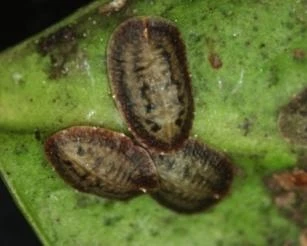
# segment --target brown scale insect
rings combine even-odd
[[[165,206],[178,212],[187,213],[191,213],[198,212],[210,207],[222,199],[228,193],[233,177],[233,168],[231,163],[226,157],[202,144],[195,140],[187,140],[182,148],[178,152],[164,154],[152,153],[151,156],[157,168],[158,175],[160,179],[160,189],[151,194],[158,202]]]
[[[58,173],[64,180],[75,188],[84,192],[91,193],[109,198],[122,199],[126,199],[139,194],[143,191],[150,190],[158,188],[158,179],[155,166],[148,154],[143,148],[137,146],[125,135],[101,128],[82,126],[76,126],[60,131],[49,137],[45,143],[45,151],[48,159]]]
[[[185,46],[180,36],[178,29],[171,23],[164,19],[156,17],[135,17],[125,21],[115,30],[110,39],[107,54],[107,61],[108,73],[114,98],[120,111],[128,124],[129,129],[140,144],[148,148],[152,148],[156,150],[167,151],[178,149],[188,137],[192,125],[194,110],[194,105],[192,95],[191,83],[186,59]]]

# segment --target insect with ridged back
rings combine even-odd
[[[229,191],[233,177],[233,169],[230,160],[222,154],[212,149],[196,140],[188,139],[194,115],[194,107],[190,77],[188,71],[184,44],[175,25],[165,19],[154,17],[134,17],[127,20],[118,27],[111,36],[107,53],[108,57],[107,61],[108,71],[111,87],[116,104],[126,122],[135,142],[122,134],[101,128],[89,127],[74,127],[58,132],[47,139],[45,146],[48,159],[60,175],[69,183],[78,190],[110,198],[121,199],[127,199],[139,194],[143,191],[147,191],[160,203],[177,212],[190,213],[201,211],[210,207],[223,198]]]
[[[173,153],[162,153],[152,152],[151,156],[156,166],[160,185],[159,189],[152,191],[152,195],[158,202],[175,211],[185,213],[194,213],[211,207],[227,195],[231,185],[233,177],[233,168],[229,159],[224,155],[214,150],[194,139],[189,139],[184,144],[181,149]]]
[[[175,25],[168,20],[157,17],[135,17],[127,20],[118,26],[111,36],[108,47],[107,54],[107,65],[110,83],[117,107],[122,114],[130,130],[137,141],[146,148],[152,148],[166,152],[178,149],[188,137],[191,128],[194,115],[194,106],[192,94],[191,81],[188,69],[184,42],[183,42],[179,31]]]
[[[110,198],[121,199],[127,199],[139,194],[146,190],[157,189],[158,183],[156,168],[148,154],[144,149],[134,144],[131,139],[125,136],[126,135],[102,128],[84,126],[75,126],[58,132],[49,137],[45,143],[45,152],[48,159],[55,169],[64,180],[78,190]]]

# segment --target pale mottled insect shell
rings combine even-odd
[[[49,137],[45,143],[45,151],[48,159],[60,176],[67,182],[75,188],[81,191],[91,193],[109,198],[126,199],[139,194],[144,190],[150,190],[158,188],[156,168],[148,154],[145,150],[137,146],[127,137],[122,134],[101,128],[82,126],[76,126],[60,131]]]
[[[233,168],[231,162],[222,154],[211,149],[195,140],[188,139],[182,148],[176,152],[163,154],[151,153],[151,156],[156,165],[159,178],[160,178],[160,189],[153,193],[152,196],[163,205],[178,212],[187,213],[192,213],[201,211],[210,207],[222,199],[229,192],[233,177]]]
[[[179,148],[188,137],[192,124],[194,112],[194,106],[192,94],[191,83],[186,59],[185,46],[180,36],[178,29],[170,22],[164,19],[155,17],[134,17],[121,24],[114,32],[109,42],[107,58],[108,72],[112,90],[118,107],[127,122],[132,133],[138,142],[148,148],[152,148],[163,151],[171,151]]]

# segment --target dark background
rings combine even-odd
[[[15,45],[27,38],[43,30],[72,13],[77,9],[91,2],[90,0],[28,0],[16,1],[13,0],[9,1],[5,1],[1,3],[1,10],[0,21],[1,25],[0,42],[0,52],[7,48]],[[41,245],[32,229],[16,206],[2,181],[0,179],[0,245],[3,246],[28,245],[34,246]]]

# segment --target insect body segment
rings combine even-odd
[[[122,199],[126,199],[141,193],[141,191],[155,189],[158,187],[156,168],[148,154],[145,150],[140,147],[135,145],[130,139],[122,134],[101,128],[82,126],[77,126],[60,131],[50,137],[45,144],[45,150],[48,158],[61,177],[74,187],[82,191],[111,198]]]
[[[232,182],[233,174],[232,166],[228,159],[223,155],[198,142],[198,141],[189,139],[179,151],[171,154],[167,153],[163,154],[152,153],[151,155],[156,165],[158,174],[160,179],[160,189],[153,192],[153,197],[162,204],[179,212],[189,213],[203,210],[215,204],[223,197],[227,194]]]
[[[192,125],[194,108],[191,87],[191,83],[188,71],[184,45],[177,28],[170,22],[160,18],[136,17],[126,21],[117,28],[113,34],[109,43],[108,52],[108,71],[112,90],[115,96],[117,105],[127,122],[134,136],[138,142],[146,147],[164,151],[170,151],[179,148],[188,137]]]

